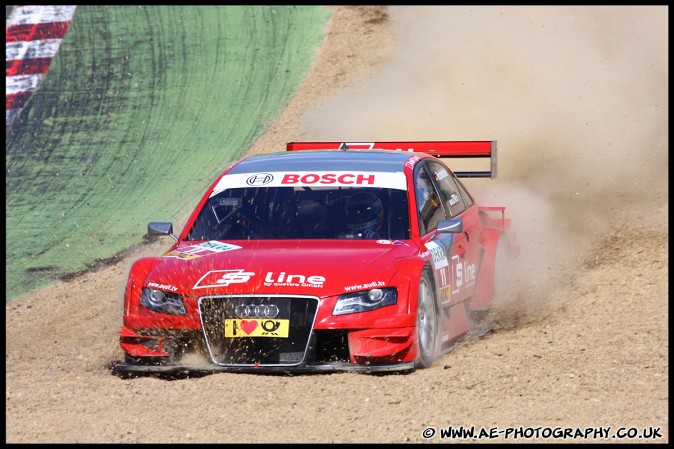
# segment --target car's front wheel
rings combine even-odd
[[[427,368],[431,366],[435,356],[438,331],[438,320],[437,305],[435,296],[434,284],[429,269],[425,269],[422,274],[419,285],[418,294],[417,319],[417,343],[418,352],[416,360],[416,366],[422,368]]]

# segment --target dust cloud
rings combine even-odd
[[[374,141],[379,140],[498,140],[498,177],[494,180],[465,180],[466,185],[484,205],[505,205],[521,247],[520,279],[525,279],[530,297],[549,289],[561,268],[574,264],[615,226],[628,219],[635,205],[652,201],[662,205],[667,203],[668,89],[668,6],[405,6],[388,8],[398,47],[390,64],[363,83],[345,89],[335,97],[313,108],[305,117],[303,132],[308,140]]]

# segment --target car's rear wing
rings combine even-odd
[[[496,178],[497,170],[497,149],[496,140],[489,141],[422,141],[356,142],[287,142],[287,151],[339,149],[344,150],[387,150],[417,152],[423,152],[439,158],[490,158],[489,170],[478,170],[454,171],[455,176],[463,178]]]

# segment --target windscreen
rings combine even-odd
[[[200,212],[187,236],[187,240],[249,240],[272,239],[380,239],[399,240],[408,239],[410,235],[407,195],[405,190],[377,187],[332,187],[286,186],[280,187],[239,187],[225,189],[210,197]]]

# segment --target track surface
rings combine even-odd
[[[503,430],[510,427],[584,429],[611,426],[610,436],[620,428],[659,429],[662,439],[567,440],[498,438],[508,442],[669,442],[668,325],[667,21],[666,7],[390,7],[336,7],[318,61],[289,106],[250,152],[264,152],[298,136],[309,139],[391,139],[498,138],[500,176],[482,194],[508,206],[526,255],[520,276],[498,309],[499,325],[495,332],[461,346],[437,360],[431,368],[406,375],[377,376],[357,374],[282,376],[223,374],[171,381],[149,378],[123,380],[111,374],[109,366],[122,356],[117,341],[121,315],[121,293],[130,261],[141,254],[160,254],[171,242],[163,241],[144,247],[118,263],[6,304],[6,442],[11,443],[242,443],[349,443],[423,443],[423,429],[465,425]],[[430,442],[464,442],[468,439],[442,439],[436,435]]]

